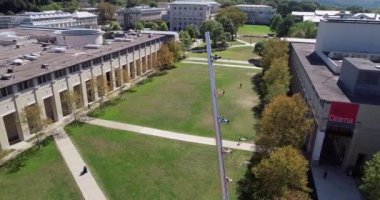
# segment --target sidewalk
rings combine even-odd
[[[54,134],[54,138],[58,148],[76,182],[85,200],[106,200],[105,196],[97,184],[90,171],[90,170],[81,157],[79,153],[75,147],[66,133],[62,129],[56,134]],[[87,166],[88,172],[80,177],[79,175],[81,171],[82,171],[84,166]]]
[[[129,131],[141,134],[160,137],[169,139],[182,141],[200,144],[211,145],[216,145],[215,138],[204,137],[180,133],[170,131],[166,131],[152,128],[123,123],[106,120],[90,118],[87,118],[82,122],[94,125],[106,127],[108,128]],[[240,143],[240,145],[237,145],[238,142],[234,141],[223,140],[223,147],[227,147],[233,149],[243,150],[248,151],[256,151],[256,147],[255,144],[247,143]]]
[[[236,68],[253,69],[257,69],[262,70],[262,68],[254,66],[241,65],[229,64],[213,63],[213,66],[227,67]],[[208,63],[206,62],[189,61],[184,60],[183,62],[182,60],[182,63],[195,64],[204,65],[208,65]]]
[[[247,61],[238,60],[222,59],[218,59],[217,62],[225,63],[238,64],[253,65]],[[197,57],[189,57],[184,60],[187,61],[185,60],[190,61],[188,60],[192,61],[201,61],[208,62],[207,58]]]

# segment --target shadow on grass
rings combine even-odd
[[[266,92],[265,86],[263,83],[263,72],[255,74],[251,79],[252,87],[252,88],[259,96],[259,104],[255,105],[251,110],[253,113],[254,117],[259,118],[261,118],[262,113],[266,104],[265,98]]]
[[[41,146],[41,148],[38,147],[38,145],[36,145],[29,149],[25,151],[19,155],[15,158],[11,160],[10,160],[2,166],[0,167],[0,171],[3,171],[7,173],[15,173],[22,169],[22,168],[26,166],[26,163],[30,157],[39,153],[40,151],[41,150],[52,142],[53,142],[53,138],[51,136],[40,142]]]

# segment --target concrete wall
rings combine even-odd
[[[327,52],[335,51],[342,52],[351,52],[380,53],[380,34],[378,34],[380,31],[380,23],[368,23],[360,22],[344,23],[334,22],[322,20],[319,24],[319,28],[317,36],[316,51]]]

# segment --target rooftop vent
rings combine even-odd
[[[12,69],[7,69],[7,73],[14,73],[14,70]]]
[[[32,61],[37,59],[38,57],[39,56],[35,56],[31,54],[29,55],[24,55],[24,57],[27,61],[28,60]]]
[[[84,49],[99,49],[101,45],[92,44],[88,44],[84,46]]]
[[[55,47],[51,49],[52,52],[57,53],[65,53],[67,50],[67,48],[63,47]]]
[[[7,80],[11,79],[12,75],[10,74],[4,74],[1,76],[1,80]]]
[[[378,64],[376,65],[375,66],[376,69],[380,69],[380,65]]]
[[[43,69],[48,69],[49,67],[49,65],[47,64],[42,64],[41,67]]]
[[[21,65],[23,62],[23,60],[21,59],[15,59],[11,61],[11,65]]]
[[[114,41],[117,42],[132,42],[133,40],[134,39],[126,38],[115,38]]]

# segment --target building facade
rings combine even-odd
[[[380,126],[378,122],[380,111],[380,50],[375,47],[380,37],[377,33],[380,28],[380,22],[356,20],[323,19],[320,24],[316,43],[291,43],[290,67],[292,76],[292,91],[302,95],[311,108],[311,115],[314,120],[314,129],[307,139],[306,148],[313,163],[320,164],[341,166],[345,169],[360,169],[366,160],[371,159],[372,155],[380,150]]]
[[[87,28],[94,29],[98,28],[97,16],[88,12],[80,12],[76,11],[73,13],[64,12],[60,11],[45,11],[43,12],[27,12],[15,15],[16,16],[0,16],[0,27],[9,28],[21,26],[26,27],[38,27],[61,28]]]
[[[138,6],[136,7],[123,9],[117,12],[118,17],[118,21],[123,28],[126,29],[130,28],[134,28],[137,22],[140,21],[154,21],[161,20],[162,16],[162,13],[164,9],[160,8],[156,8],[145,6]]]
[[[89,45],[69,48],[53,45],[49,46],[33,43],[15,48],[11,46],[0,47],[1,54],[0,83],[0,143],[1,149],[5,149],[20,141],[26,140],[31,137],[27,116],[25,120],[25,109],[31,106],[38,106],[41,111],[39,118],[48,119],[54,123],[62,122],[69,118],[76,109],[84,109],[103,100],[104,96],[118,93],[126,86],[138,81],[142,77],[151,73],[157,62],[157,53],[162,43],[172,39],[171,35],[147,34],[142,34],[135,36],[127,36],[126,40],[116,40],[106,45]],[[67,100],[67,95],[72,92],[80,96],[80,103],[76,104],[75,108],[71,107]],[[107,85],[107,90],[101,86]]]
[[[236,5],[236,7],[240,9],[243,12],[247,14],[247,23],[250,24],[260,24],[269,25],[271,21],[271,20],[276,13],[276,10],[270,6],[264,5],[254,5],[242,4],[240,5]]]
[[[213,1],[175,1],[170,4],[170,31],[180,31],[184,29],[188,25],[192,24],[196,26],[200,26],[204,22],[212,19],[213,15],[219,8],[219,4]]]

